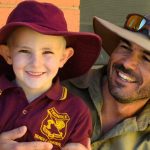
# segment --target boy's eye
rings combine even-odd
[[[47,50],[42,53],[44,54],[53,54],[53,52],[49,50]]]
[[[29,51],[27,50],[20,50],[17,52],[25,53],[29,53]]]

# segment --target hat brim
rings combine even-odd
[[[45,27],[39,26],[41,25],[36,24],[21,22],[14,22],[16,23],[11,23],[4,26],[0,31],[0,44],[6,44],[6,40],[10,33],[14,31],[14,29],[20,26],[25,26],[30,28],[40,33],[48,35],[64,36],[66,39],[67,43],[67,47],[72,47],[74,50],[74,54],[67,62],[62,69],[60,69],[59,73],[61,80],[63,80],[80,76],[87,72],[92,66],[95,62],[99,55],[101,47],[101,40],[99,36],[93,33],[83,32],[78,32],[58,31],[53,30],[55,29],[50,29]]]
[[[102,46],[106,52],[110,55],[112,52],[117,46],[120,41],[121,38],[123,38],[127,40],[135,43],[147,50],[150,51],[150,40],[145,36],[139,33],[130,31],[124,28],[123,28],[111,23],[110,22],[97,17],[94,17],[93,20],[93,24],[94,32],[99,35],[102,39]]]

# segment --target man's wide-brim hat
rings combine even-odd
[[[88,71],[94,63],[99,55],[101,47],[101,40],[99,36],[93,33],[83,32],[69,32],[67,28],[67,24],[63,13],[59,8],[52,4],[48,3],[43,3],[35,1],[24,1],[18,4],[18,5],[10,14],[5,25],[0,29],[0,44],[6,44],[7,40],[9,36],[17,27],[24,26],[28,27],[40,33],[48,35],[64,36],[67,42],[67,47],[72,47],[74,50],[74,55],[73,55],[59,72],[61,79],[66,79],[76,77],[81,75]]]
[[[135,43],[149,51],[150,51],[150,39],[144,35],[138,32],[133,32],[126,29],[122,27],[120,27],[105,20],[97,17],[94,17],[93,20],[93,24],[94,32],[99,35],[102,39],[103,41],[102,46],[106,52],[110,55],[115,48],[116,48],[119,43],[121,38],[122,38]]]

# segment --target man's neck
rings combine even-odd
[[[103,91],[102,89],[103,98],[104,100],[101,114],[102,118],[102,126],[103,134],[112,128],[119,122],[134,115],[135,114],[146,104],[148,100],[140,100],[133,103],[124,104],[120,103],[114,99],[110,93],[109,93],[107,80],[105,80],[103,84]]]

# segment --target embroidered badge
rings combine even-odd
[[[67,113],[61,113],[57,112],[57,111],[54,107],[52,108],[47,110],[47,114],[46,118],[42,121],[41,127],[40,129],[43,134],[50,140],[63,140],[65,138],[67,130],[67,126],[70,119],[70,118]]]

